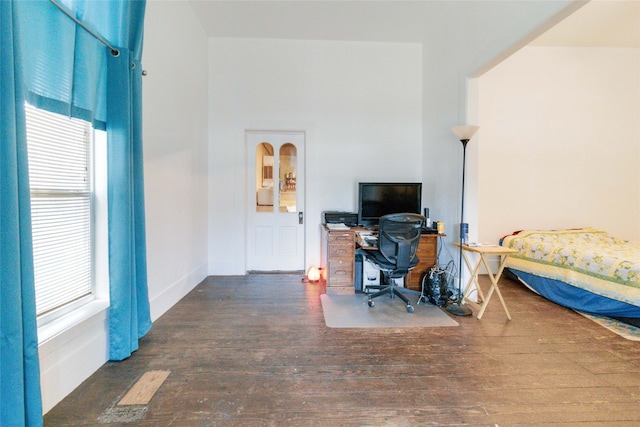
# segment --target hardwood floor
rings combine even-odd
[[[209,277],[156,322],[133,357],[120,363],[110,361],[45,416],[45,426],[133,425],[138,426],[414,426],[437,425],[509,426],[519,425],[564,426],[640,426],[640,342],[628,341],[572,311],[552,304],[505,277],[500,282],[513,320],[508,322],[497,298],[492,299],[482,321],[474,317],[456,317],[460,327],[390,329],[330,329],[325,326],[320,300],[321,286],[302,283],[298,275],[263,275],[240,277]],[[146,371],[170,369],[171,373],[147,405],[120,408],[115,404]]]

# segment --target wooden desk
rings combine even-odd
[[[355,229],[351,228],[346,230],[330,229],[325,226],[322,226],[321,264],[323,279],[325,281],[327,294],[336,293],[355,293],[354,281],[355,263]]]
[[[370,230],[354,227],[347,230],[332,230],[322,225],[321,266],[323,270],[323,278],[326,284],[327,293],[354,293],[355,253],[356,242],[359,232]],[[405,277],[405,286],[410,289],[421,291],[421,279],[438,261],[438,237],[445,235],[431,234],[422,234],[416,254],[421,262]]]
[[[419,259],[419,263],[407,275],[405,279],[405,286],[410,289],[416,290],[421,292],[421,284],[423,276],[428,273],[431,268],[438,263],[438,237],[445,236],[442,234],[422,234],[419,243],[416,253],[416,255]]]
[[[518,252],[517,250],[496,245],[472,246],[466,244],[460,245],[457,241],[453,244],[458,247],[462,247],[462,254],[466,264],[471,274],[463,297],[462,302],[470,305],[478,309],[477,319],[481,319],[488,304],[494,292],[498,295],[508,319],[511,320],[511,317],[499,288],[498,283],[509,255]],[[478,274],[481,265],[485,266],[492,284],[485,299],[485,297],[478,283]],[[487,261],[487,256],[499,256],[501,259],[497,273],[493,275]],[[467,298],[475,287],[480,298],[481,304]],[[477,253],[479,256],[474,265],[468,258],[467,253]]]
[[[422,277],[438,262],[438,237],[446,236],[443,234],[422,234],[417,248],[416,255],[418,257],[419,261],[415,268],[410,271],[405,278],[404,284],[408,289],[412,289],[420,292],[421,290]],[[369,250],[376,250],[378,248],[368,247],[360,242],[360,238],[356,230],[356,242],[362,249]]]

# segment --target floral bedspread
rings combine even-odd
[[[640,244],[610,236],[606,231],[588,228],[584,229],[544,231],[521,231],[505,237],[502,242],[503,246],[517,249],[518,253],[509,257],[505,266],[561,281],[596,293],[636,304],[640,304]]]

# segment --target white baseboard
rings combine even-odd
[[[176,281],[165,289],[159,294],[151,298],[150,302],[151,318],[153,322],[157,319],[179,301],[207,277],[207,265],[203,264]]]

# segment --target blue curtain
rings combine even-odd
[[[116,21],[102,33],[110,40],[114,40],[120,52],[119,56],[108,55],[107,92],[108,196],[109,223],[110,293],[110,360],[121,360],[130,356],[132,352],[138,349],[138,340],[150,330],[151,325],[147,280],[142,135],[142,68],[141,64],[145,0],[124,2],[104,2],[115,9],[111,14]]]
[[[110,95],[107,102],[108,174],[110,282],[110,360],[121,360],[129,357],[132,352],[138,349],[138,339],[148,332],[151,327],[150,312],[147,291],[146,248],[144,204],[142,135],[142,108],[141,95],[142,79],[139,59],[127,49],[121,48],[119,57],[110,56],[108,63],[108,88]]]
[[[91,122],[96,129],[105,130],[106,116],[106,71],[107,51],[102,43],[78,25],[48,0],[40,1],[17,1],[16,6],[24,30],[21,35],[24,41],[24,71],[26,86],[26,99],[30,104],[45,110]],[[62,1],[60,3],[71,3],[75,15],[84,22],[89,11],[95,9],[105,18],[118,11],[105,8],[110,2]],[[102,19],[103,26],[109,24],[112,20]]]
[[[141,64],[145,1],[127,0],[96,1],[86,0],[59,0],[70,13],[100,35],[119,51],[117,55],[65,15],[49,1],[22,2],[25,30],[26,48],[25,74],[28,101],[41,108],[91,121],[95,127],[107,130],[108,158],[108,203],[110,302],[109,316],[110,360],[123,360],[138,348],[138,341],[151,327],[147,284],[141,110],[142,72]]]
[[[35,300],[29,185],[21,60],[20,29],[14,14],[14,2],[0,0],[0,214],[0,426],[42,426],[42,412]]]
[[[24,99],[43,109],[91,121],[96,128],[108,130],[109,263],[110,285],[110,358],[121,361],[138,348],[138,341],[151,327],[147,284],[141,125],[141,59],[145,0],[125,0],[98,1],[84,0],[59,0],[79,19],[95,30],[121,51],[119,57],[112,56],[111,50],[80,28],[48,0],[30,1],[0,0],[1,19],[0,132],[0,195],[1,233],[0,250],[0,426],[42,425],[42,415],[35,307],[28,171],[24,109]]]

